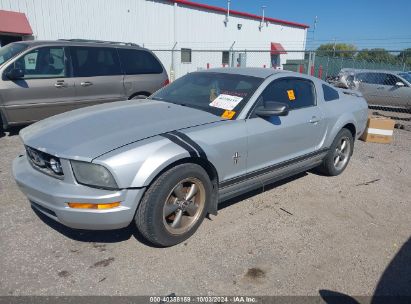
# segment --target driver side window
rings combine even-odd
[[[310,107],[316,105],[316,97],[314,84],[310,80],[302,78],[287,77],[275,80],[269,84],[260,96],[257,102],[257,106],[264,105],[267,101],[273,102],[277,102],[285,104],[289,106],[290,110],[296,110],[302,108]]]
[[[14,64],[10,68],[22,69],[24,72],[24,79],[52,78],[61,77],[67,77],[65,62],[65,55],[63,47],[43,47],[34,50],[22,56],[14,62]]]

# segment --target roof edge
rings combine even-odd
[[[187,6],[198,8],[206,9],[207,10],[219,12],[227,14],[228,10],[224,8],[200,3],[187,0],[167,0],[168,2],[180,4]],[[302,28],[306,29],[310,27],[309,25],[284,20],[268,17],[264,17],[265,20],[271,22],[284,25]],[[261,16],[244,12],[233,10],[230,9],[230,15],[234,15],[253,19],[262,20],[263,17]]]

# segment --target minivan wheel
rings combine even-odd
[[[207,173],[201,166],[194,164],[181,164],[166,171],[150,185],[138,207],[135,218],[136,225],[139,231],[146,240],[155,245],[162,246],[173,246],[187,239],[195,232],[202,222],[207,212],[211,197],[212,189],[212,185]]]
[[[348,129],[343,128],[337,135],[334,140],[332,144],[328,153],[323,162],[319,167],[319,171],[325,174],[331,176],[336,176],[340,174],[344,171],[348,164],[352,154],[353,150],[354,142],[353,137],[351,133]]]

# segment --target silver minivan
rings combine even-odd
[[[0,49],[0,115],[3,127],[31,123],[53,115],[81,107],[122,100],[147,97],[168,83],[167,73],[163,66],[156,56],[148,50],[131,43],[123,43],[74,39],[74,40],[40,41],[28,41],[12,43]]]

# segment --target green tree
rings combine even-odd
[[[398,57],[390,53],[386,50],[381,48],[375,48],[373,49],[365,49],[358,53],[357,58],[357,60],[362,60],[370,62],[385,63],[393,64],[398,63]]]
[[[332,56],[339,57],[352,58],[355,54],[357,50],[356,46],[352,45],[353,44],[339,43],[327,43],[329,44],[324,44],[320,45],[317,49],[317,55],[320,56]]]
[[[405,62],[406,69],[411,69],[411,48],[406,48],[408,49],[404,49],[398,56],[398,61],[402,64],[404,64]]]

